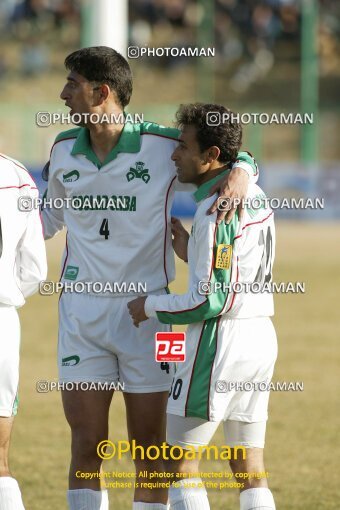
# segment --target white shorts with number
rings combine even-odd
[[[173,364],[155,362],[155,333],[159,331],[170,331],[169,325],[161,324],[155,317],[141,323],[137,329],[133,324],[126,304],[136,297],[103,297],[87,294],[63,293],[59,302],[59,330],[58,361],[60,382],[94,382],[121,383],[124,387],[124,391],[134,393],[149,393],[165,391],[169,390],[173,376]],[[154,294],[162,294],[166,291],[162,289]]]
[[[178,364],[168,403],[167,412],[174,415],[199,418],[203,420],[216,422],[233,420],[251,423],[267,421],[269,394],[266,384],[271,381],[277,354],[277,343],[276,334],[270,318],[232,319],[218,317],[204,322],[190,325],[187,331],[186,342],[186,362]]]
[[[17,414],[18,399],[17,395],[19,379],[19,360],[20,338],[20,325],[18,315],[15,307],[0,304],[0,322],[1,326],[0,337],[0,417],[10,417]]]

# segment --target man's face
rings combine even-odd
[[[75,114],[92,113],[96,112],[96,106],[98,106],[98,96],[100,87],[96,87],[93,83],[89,81],[81,75],[72,71],[67,77],[67,81],[60,95],[61,99],[65,101],[65,105],[69,107],[71,115]]]
[[[184,127],[179,138],[179,144],[174,151],[171,157],[175,163],[177,168],[178,180],[181,182],[194,183],[199,184],[200,179],[209,167],[204,159],[204,153],[201,152],[199,145],[196,139],[196,130],[195,126],[189,125]]]

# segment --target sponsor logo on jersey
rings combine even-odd
[[[79,171],[75,170],[72,170],[71,172],[64,174],[63,175],[63,182],[74,182],[78,180],[80,176]]]
[[[72,266],[68,265],[65,272],[64,278],[70,280],[75,280],[77,277],[79,270],[79,268],[75,266]]]
[[[216,260],[215,267],[219,269],[229,269],[231,265],[232,253],[232,245],[221,244],[217,246]]]
[[[149,170],[150,169],[144,169],[145,162],[140,162],[140,161],[135,163],[135,168],[130,167],[130,169],[126,175],[127,179],[129,182],[135,178],[142,179],[144,183],[148,183],[150,179]]]
[[[80,361],[80,357],[77,355],[73,355],[65,358],[62,358],[62,366],[73,366],[77,365]]]
[[[186,335],[184,332],[157,332],[155,335],[155,360],[162,363],[165,362],[184,362],[186,357],[185,345],[185,341]]]

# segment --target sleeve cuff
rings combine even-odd
[[[145,313],[149,318],[152,317],[157,317],[156,306],[157,300],[157,296],[153,295],[149,295],[145,301],[144,308]]]

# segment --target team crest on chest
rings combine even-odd
[[[144,168],[145,164],[146,163],[140,161],[135,163],[135,168],[130,167],[130,169],[126,175],[128,181],[130,181],[136,178],[141,179],[142,179],[144,183],[148,183],[150,179],[149,170],[150,169]]]

